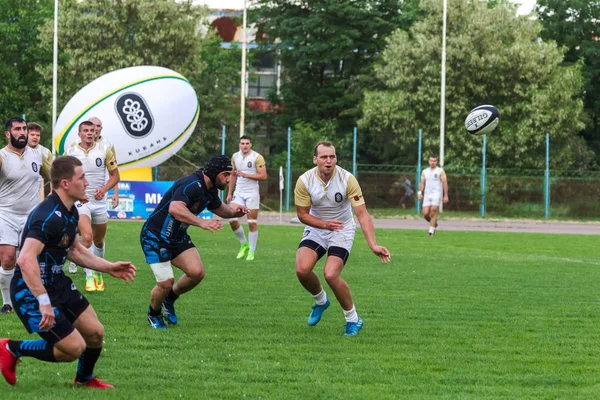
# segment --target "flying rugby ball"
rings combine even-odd
[[[198,120],[200,110],[197,96],[191,84],[184,76],[167,68],[155,66],[138,66],[116,70],[103,75],[86,85],[75,94],[60,113],[53,136],[54,144],[58,154],[62,154],[73,143],[79,141],[78,128],[80,123],[92,117],[98,117],[103,123],[102,136],[114,145],[119,166],[121,170],[159,165],[181,149],[193,132]]]
[[[482,105],[471,110],[465,121],[465,127],[470,134],[486,134],[492,132],[499,125],[499,111],[492,105]]]

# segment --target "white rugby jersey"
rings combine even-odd
[[[22,155],[11,150],[6,147],[0,150],[0,210],[3,211],[21,215],[27,215],[35,207],[40,203],[40,184],[39,180],[40,176],[49,177],[49,171],[50,165],[47,160],[44,161],[40,152],[27,146]]]
[[[252,150],[245,157],[241,151],[234,153],[232,157],[233,171],[238,170],[251,175],[257,174],[259,168],[264,168],[266,163],[262,155]],[[236,180],[235,191],[240,192],[251,192],[259,190],[259,184],[257,180],[241,177],[237,177]]]
[[[345,228],[356,226],[352,214],[352,208],[364,204],[364,200],[361,189],[357,180],[351,173],[336,165],[333,175],[326,185],[318,176],[317,167],[310,170],[301,175],[296,184],[294,195],[296,206],[305,207],[310,207],[310,214],[322,220],[331,220],[336,219],[343,222]]]
[[[44,163],[48,165],[49,166],[51,165],[53,160],[53,156],[51,150],[39,144],[35,147],[31,147],[32,149],[37,151],[41,153],[42,158],[42,162],[44,165]],[[44,179],[43,178],[40,174],[40,179]]]
[[[86,190],[86,195],[90,202],[106,204],[107,195],[101,200],[94,200],[95,190],[105,185],[106,181],[106,171],[114,171],[118,166],[113,151],[104,143],[95,143],[93,147],[86,151],[78,144],[75,143],[66,150],[65,155],[73,156],[77,158],[82,162],[84,171],[89,184]]]
[[[116,152],[114,148],[114,146],[109,140],[104,137],[102,137],[95,143],[98,145],[104,145],[108,147],[113,154],[116,163],[118,164],[116,156]],[[105,184],[107,183],[110,178],[109,174],[108,173],[108,169],[106,170],[105,179]]]
[[[423,170],[421,177],[421,181],[426,183],[425,184],[424,196],[441,196],[443,193],[443,189],[442,178],[447,178],[444,170],[438,166],[433,170],[429,167]]]

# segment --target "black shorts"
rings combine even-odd
[[[181,242],[167,243],[152,232],[144,227],[141,231],[140,236],[140,240],[141,246],[148,264],[153,264],[165,262],[172,260],[185,251],[191,248],[196,248],[190,237],[186,234]]]
[[[38,301],[27,286],[20,272],[14,276],[11,285],[11,299],[16,313],[29,333],[36,333],[50,344],[55,344],[72,333],[74,329],[73,324],[76,319],[88,308],[89,304],[88,300],[77,289],[71,279],[63,274],[55,275],[55,280],[52,286],[46,287],[55,315],[55,323],[50,330],[44,331],[40,330],[39,325],[41,321],[41,314]]]
[[[306,247],[316,252],[319,261],[327,253],[328,257],[333,256],[338,257],[342,259],[344,266],[349,258],[349,251],[341,247],[333,246],[326,249],[314,241],[309,239],[305,240],[302,240],[297,248]]]

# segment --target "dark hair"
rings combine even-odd
[[[59,156],[52,163],[50,172],[52,189],[59,189],[61,180],[67,179],[68,180],[72,179],[75,173],[75,168],[78,166],[82,166],[82,162],[78,158],[71,156]]]
[[[246,135],[242,135],[244,136],[241,136],[239,140],[241,141],[242,140],[246,139],[250,141],[251,143],[252,141],[250,137],[251,136]]]
[[[14,122],[22,123],[26,121],[23,118],[19,117],[11,117],[13,118],[9,118],[5,123],[5,131],[10,131]]]
[[[314,156],[316,157],[318,153],[317,154],[318,147],[322,145],[322,146],[327,147],[331,147],[335,148],[331,142],[329,141],[321,141],[317,143],[314,148]]]
[[[438,159],[438,156],[437,155],[433,155],[433,154],[429,156],[429,158],[433,158]]]
[[[41,125],[35,122],[31,122],[27,124],[27,127],[28,131],[31,130],[36,130],[40,132],[41,134],[43,131],[43,129]]]
[[[93,122],[89,121],[84,121],[80,123],[78,127],[78,132],[80,132],[82,128],[82,126],[91,126],[95,127],[95,124]]]

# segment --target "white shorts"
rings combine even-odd
[[[108,203],[100,203],[92,202],[82,203],[76,200],[75,204],[80,215],[85,215],[89,217],[92,224],[106,224],[108,220]]]
[[[440,203],[441,196],[439,195],[433,194],[435,195],[424,195],[423,202],[423,207],[439,207]]]
[[[27,221],[28,215],[12,214],[2,211],[0,214],[0,245],[9,245],[17,247],[19,246],[22,232]]]
[[[315,228],[307,226],[304,230],[303,237],[301,241],[310,240],[315,242],[321,246],[327,251],[331,247],[340,247],[350,252],[354,241],[356,226],[353,226],[349,228],[345,228],[340,231],[332,231]]]
[[[233,196],[231,202],[239,205],[244,206],[251,210],[258,210],[260,206],[260,196],[258,191],[251,193],[238,192],[236,191]]]

